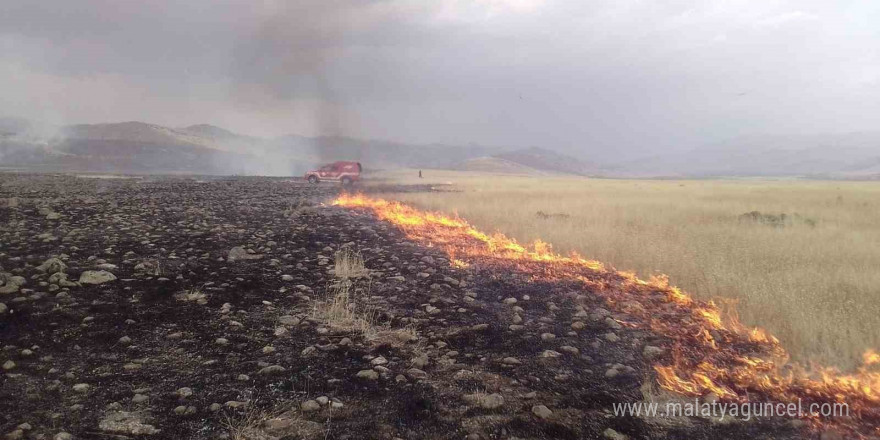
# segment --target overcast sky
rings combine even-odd
[[[358,1],[160,0],[2,0],[0,8],[0,116],[17,116],[56,123],[85,123],[138,120],[176,126],[207,122],[252,135],[331,134],[420,142],[548,147],[570,152],[619,151],[622,157],[680,149],[746,134],[840,132],[880,128],[880,1],[688,1],[416,0]]]

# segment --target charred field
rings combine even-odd
[[[0,365],[0,434],[8,438],[305,439],[513,439],[670,438],[689,439],[748,438],[763,439],[840,438],[837,432],[812,429],[803,421],[780,418],[749,420],[700,417],[654,418],[614,415],[612,405],[678,397],[653,388],[656,358],[671,357],[672,337],[642,327],[619,324],[633,321],[627,310],[581,283],[536,280],[532,273],[494,264],[459,264],[442,249],[411,240],[403,231],[366,210],[333,206],[339,187],[260,178],[83,179],[64,175],[0,174]],[[344,284],[352,310],[361,310],[369,328],[351,329],[317,313],[339,290]],[[336,256],[345,249],[362,257],[367,274],[342,280],[335,271]]]

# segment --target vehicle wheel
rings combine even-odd
[[[351,178],[347,177],[343,177],[341,180],[341,184],[344,186],[350,186],[353,182]]]
[[[312,184],[314,184],[318,183],[318,179],[317,176],[313,175],[312,175],[308,177],[308,182]]]

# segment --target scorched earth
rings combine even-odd
[[[0,434],[12,439],[150,438],[159,439],[384,439],[795,438],[823,435],[803,422],[784,419],[722,421],[695,417],[667,419],[614,415],[612,404],[676,397],[656,388],[654,362],[670,358],[670,338],[642,327],[622,325],[632,318],[576,281],[536,279],[532,274],[451,260],[443,248],[407,238],[406,233],[367,210],[332,205],[340,188],[264,178],[196,179],[192,178],[88,179],[59,175],[0,174],[0,409]],[[348,276],[336,272],[340,256],[363,258],[365,272]]]

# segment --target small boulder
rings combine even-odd
[[[117,277],[111,273],[103,270],[93,271],[89,270],[82,273],[79,279],[79,284],[84,284],[99,285],[108,282],[113,281],[117,279]]]
[[[312,412],[317,411],[321,409],[321,406],[317,401],[313,400],[307,400],[301,404],[301,410],[304,412]]]
[[[36,267],[37,270],[48,273],[53,274],[59,272],[63,272],[67,269],[67,265],[61,260],[57,258],[49,258],[44,262],[40,265]]]
[[[495,393],[491,394],[475,393],[476,394],[468,394],[463,396],[464,401],[472,405],[480,407],[480,408],[492,410],[501,407],[504,403],[503,395]]]
[[[551,417],[553,413],[549,408],[544,405],[534,405],[532,408],[532,413],[536,416],[541,419],[547,419]]]

